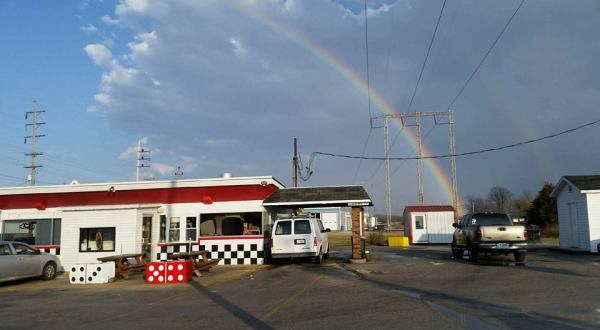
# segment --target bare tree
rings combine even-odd
[[[504,187],[495,186],[490,189],[486,200],[491,208],[492,211],[499,212],[510,212],[512,197],[513,195],[511,191]]]
[[[533,198],[529,192],[524,192],[517,197],[513,199],[510,213],[516,218],[526,218],[528,210],[531,206]]]
[[[486,201],[482,198],[477,196],[470,195],[465,197],[464,201],[464,205],[466,209],[470,212],[484,212],[489,210],[489,208]]]

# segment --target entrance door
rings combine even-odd
[[[571,241],[570,243],[571,247],[579,247],[580,243],[579,231],[578,220],[577,207],[577,203],[568,203],[569,215],[570,228],[571,238],[570,236]]]
[[[413,242],[418,243],[425,243],[429,242],[429,239],[427,231],[427,221],[425,213],[414,213],[413,215],[412,232]]]
[[[143,261],[150,261],[152,256],[152,223],[153,217],[149,215],[144,215],[142,221],[142,240],[141,244],[142,244],[141,250],[143,255],[142,257]]]

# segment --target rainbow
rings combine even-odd
[[[251,18],[267,27],[273,31],[284,36],[326,64],[341,76],[347,80],[358,91],[368,98],[369,92],[367,84],[358,74],[350,69],[343,61],[327,50],[322,47],[306,36],[288,26],[281,23],[263,13],[246,6],[242,1],[229,0],[221,2],[226,4],[231,8],[247,17]],[[431,159],[427,159],[423,162],[428,170],[433,176],[435,181],[441,188],[449,203],[452,204],[452,187],[451,182],[445,173],[445,171],[439,163]],[[377,91],[371,88],[370,95],[372,103],[385,114],[393,114],[397,113],[392,105],[387,102]],[[417,145],[416,137],[411,134],[408,130],[403,129],[402,122],[398,119],[393,121],[400,130],[404,138],[414,150]],[[431,154],[426,146],[422,145],[422,152],[424,156]],[[458,206],[462,209],[462,205],[459,199]]]

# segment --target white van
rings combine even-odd
[[[275,259],[282,258],[296,258],[309,257],[314,258],[315,263],[320,263],[323,256],[327,257],[329,252],[329,246],[327,234],[331,229],[324,229],[323,225],[320,219],[312,218],[296,218],[292,219],[283,219],[275,221],[270,241],[271,257]]]

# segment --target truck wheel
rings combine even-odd
[[[44,280],[50,280],[55,278],[57,274],[57,267],[55,263],[53,262],[49,262],[44,265],[42,272],[41,277]]]
[[[474,262],[476,262],[478,258],[478,253],[477,249],[473,247],[470,243],[471,242],[467,242],[467,248],[469,261]]]
[[[526,253],[528,252],[524,250],[521,250],[514,252],[514,258],[516,262],[520,264],[524,264],[526,257]]]
[[[451,248],[452,254],[454,259],[462,259],[463,253],[464,253],[463,249],[458,246],[454,240],[453,241],[451,244]]]

